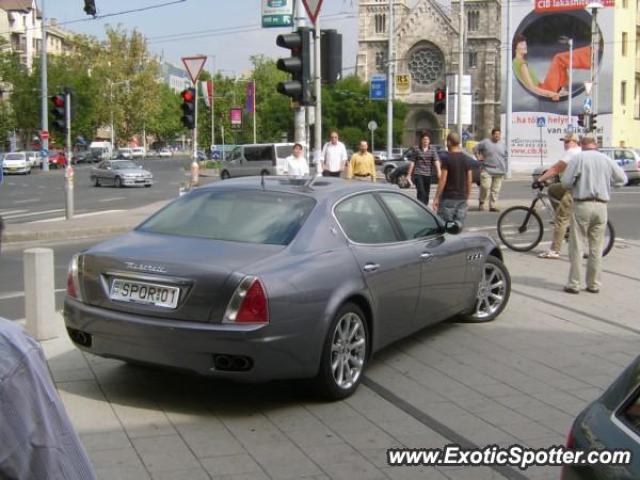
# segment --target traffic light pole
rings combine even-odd
[[[314,131],[314,148],[313,159],[317,170],[316,174],[321,174],[320,161],[322,145],[322,122],[321,87],[321,33],[318,16],[316,19],[315,30],[315,93],[316,101]]]
[[[306,137],[305,120],[306,120],[305,109],[303,106],[299,106],[295,109],[294,118],[294,141],[303,145],[305,145],[309,148],[306,141]],[[306,22],[303,13],[304,11],[301,0],[296,0],[295,9],[296,7],[296,27],[306,27]]]
[[[67,164],[65,170],[65,216],[68,221],[74,217],[74,173],[72,165],[71,123],[71,95],[69,90],[65,88],[65,110],[66,136]]]
[[[388,40],[388,55],[387,61],[388,65],[387,78],[387,159],[392,160],[393,136],[393,102],[394,84],[393,80],[394,64],[394,60],[393,56],[394,46],[393,42],[395,22],[394,21],[394,17],[393,0],[389,0],[389,22],[388,27],[389,31]]]
[[[45,0],[41,0],[40,4],[41,10],[42,39],[41,48],[41,140],[41,152],[42,161],[41,165],[42,171],[49,171],[48,156],[49,142],[48,135],[44,139],[42,132],[48,132],[48,88],[47,65],[47,35],[45,9]]]

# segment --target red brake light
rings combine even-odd
[[[79,276],[79,255],[77,254],[72,257],[70,262],[68,270],[67,283],[67,295],[80,301],[82,301],[80,289]]]
[[[268,323],[269,321],[267,298],[261,283],[256,279],[248,290],[242,302],[236,318],[236,323]]]

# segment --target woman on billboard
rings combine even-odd
[[[569,51],[557,53],[553,57],[544,81],[540,82],[535,72],[529,68],[526,58],[527,54],[527,41],[523,34],[515,34],[513,42],[513,71],[515,76],[526,89],[535,94],[559,102],[560,97],[568,95],[567,87],[569,82],[568,72],[570,56]],[[591,68],[591,46],[585,46],[573,50],[572,69],[582,69],[587,70]]]

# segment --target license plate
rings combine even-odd
[[[158,284],[120,279],[114,279],[111,286],[109,299],[124,302],[148,305],[170,309],[176,309],[179,298],[180,289],[176,287],[172,287]]]

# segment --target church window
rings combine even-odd
[[[379,72],[384,72],[386,69],[386,52],[382,51],[378,51],[375,55],[375,59],[376,69]]]
[[[386,29],[386,15],[384,14],[377,14],[374,16],[375,32],[375,33],[380,34],[385,33]]]
[[[478,57],[477,52],[471,51],[469,52],[468,53],[468,68],[475,68],[477,67],[477,63]]]
[[[472,10],[468,12],[467,17],[467,30],[470,31],[477,31],[479,28],[480,13],[477,11]]]
[[[429,85],[433,83],[442,76],[444,69],[444,58],[442,52],[434,45],[428,44],[419,48],[412,52],[409,58],[408,67],[413,81],[423,85]]]

